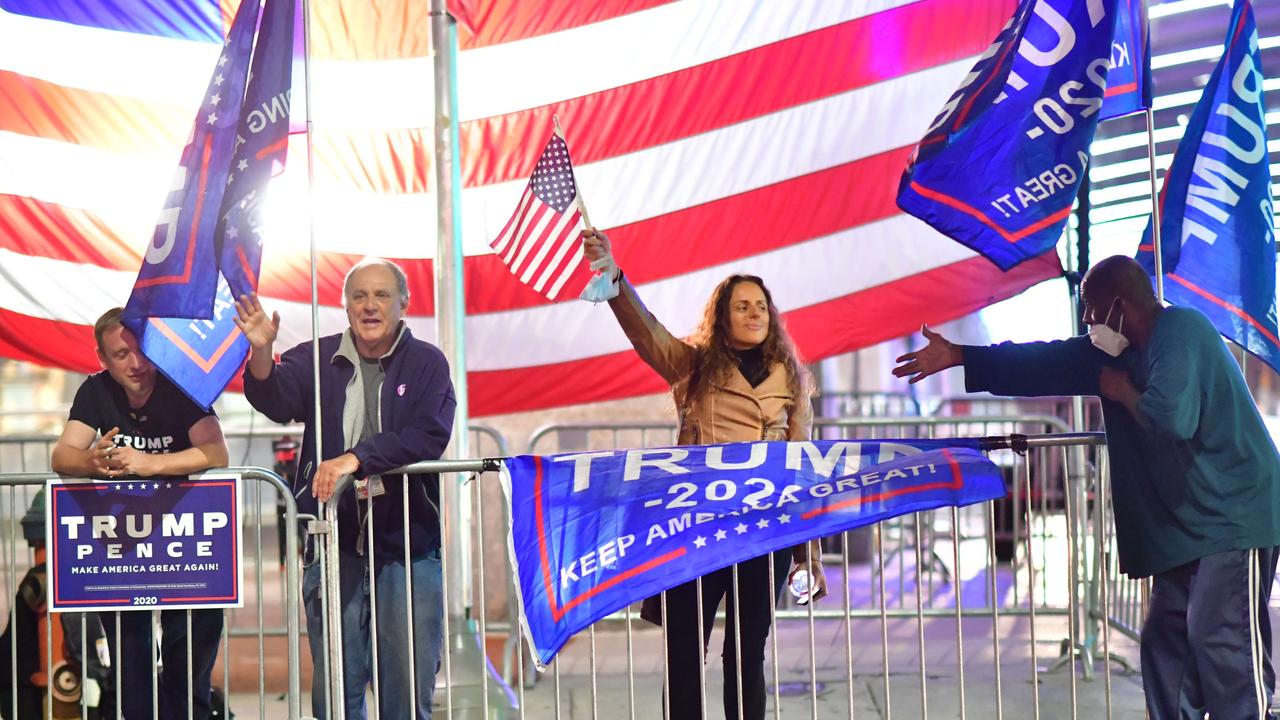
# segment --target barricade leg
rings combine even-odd
[[[397,560],[380,563],[376,583],[379,594],[379,610],[383,619],[378,631],[378,643],[380,658],[378,680],[383,717],[394,718],[411,718],[415,717],[426,718],[430,710],[435,682],[435,669],[443,644],[443,594],[440,552],[434,551],[412,561],[413,595],[411,599],[415,626],[411,628],[404,625],[407,582],[405,565]],[[409,657],[414,657],[415,679],[410,672]]]
[[[846,679],[847,693],[848,715],[850,719],[854,718],[854,680],[852,622],[852,608],[849,545],[849,532],[843,532],[841,538],[841,562],[842,595],[844,615]]]
[[[923,564],[920,527],[920,513],[914,513],[914,531],[916,567],[914,580],[915,604],[918,646],[919,694],[921,705],[921,717],[928,718],[927,673],[926,663],[924,621],[922,596],[921,569]]]
[[[951,531],[954,555],[954,565],[951,581],[954,592],[954,617],[956,628],[957,667],[959,714],[960,720],[965,720],[965,677],[963,631],[963,593],[961,565],[959,521],[959,511],[955,508],[951,509]]]
[[[999,567],[995,541],[995,502],[987,503],[988,541],[987,591],[991,612],[991,631],[993,650],[994,678],[994,687],[996,708],[995,720],[1003,720],[1003,709],[1002,663],[1000,639],[1002,632],[1000,621],[1000,615],[997,576]]]
[[[884,575],[882,571],[877,574],[879,585],[878,590],[881,634],[882,674],[882,684],[884,696],[884,713],[886,718],[892,718],[892,696],[890,680],[890,665],[887,612]],[[876,560],[878,568],[883,568],[884,555],[883,546],[883,523],[876,523],[875,528]]]
[[[778,651],[779,629],[777,618],[777,594],[772,594],[769,600],[771,651],[773,687],[773,712],[774,720],[780,720],[781,714],[781,699],[779,669],[779,655]],[[769,587],[776,587],[779,582],[774,565],[769,564]]]
[[[1036,720],[1040,719],[1040,699],[1039,676],[1036,628],[1036,580],[1032,524],[1028,522],[1026,537],[1027,579],[1027,596],[1029,615],[1029,627],[1031,658],[1031,682],[1033,690],[1033,716]],[[1032,491],[1031,467],[1029,460],[1024,459],[1023,463],[1026,497],[1033,498]]]

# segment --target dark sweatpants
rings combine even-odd
[[[1214,719],[1251,720],[1265,717],[1276,681],[1271,659],[1271,632],[1268,604],[1278,556],[1277,547],[1216,553],[1154,576],[1149,611],[1141,637],[1142,676],[1150,720],[1175,720],[1204,717],[1206,711]]]
[[[766,696],[764,668],[765,648],[770,626],[771,604],[777,596],[790,566],[789,552],[773,553],[774,581],[772,588],[769,583],[769,556],[761,556],[738,564],[739,614],[734,610],[732,566],[702,576],[703,614],[703,631],[701,641],[698,636],[696,581],[691,581],[667,591],[667,616],[666,629],[669,670],[667,681],[671,720],[702,720],[700,680],[704,653],[714,622],[714,617],[722,598],[727,598],[727,618],[723,650],[725,719],[734,720],[738,717],[735,624],[741,629],[743,720],[762,720],[765,714]]]

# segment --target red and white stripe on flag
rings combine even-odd
[[[566,142],[557,134],[553,134],[536,163],[532,176],[510,220],[490,245],[506,267],[524,284],[549,300],[577,296],[590,280],[591,272],[582,251],[578,232],[581,219],[573,170]]]
[[[762,275],[804,357],[812,361],[916,331],[920,324],[957,317],[1061,273],[1055,256],[1025,263],[1009,273],[902,212],[893,201],[903,166],[931,120],[1013,12],[1017,0],[870,0],[790,3],[773,0],[610,0],[536,4],[521,0],[453,0],[476,24],[460,34],[458,98],[461,236],[470,412],[482,416],[663,392],[668,384],[641,360],[607,311],[571,296],[572,276],[553,302],[518,280],[490,246],[518,204],[557,114],[571,121],[576,181],[590,188],[592,223],[610,234],[616,259],[648,307],[677,336],[696,330],[695,306],[730,272]],[[238,0],[150,0],[146,2],[42,0],[0,6],[0,356],[86,372],[101,369],[93,349],[93,319],[128,297],[229,22]],[[377,3],[312,3],[314,201],[307,201],[308,164],[292,163],[270,186],[260,287],[264,305],[282,315],[278,349],[310,339],[309,241],[316,237],[321,333],[345,329],[341,287],[347,268],[369,254],[395,259],[406,271],[413,300],[405,317],[415,336],[434,341],[434,246],[424,229],[437,226],[431,94],[381,91],[430,82],[429,29],[422,0],[381,0]],[[583,60],[586,47],[626,61]],[[305,136],[294,135],[291,156],[306,155]],[[553,246],[529,275],[537,284]]]

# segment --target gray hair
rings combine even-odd
[[[374,257],[366,257],[358,262],[347,271],[343,283],[342,301],[344,308],[346,305],[348,292],[351,279],[356,272],[372,266],[383,266],[390,270],[394,277],[403,304],[407,305],[410,299],[410,293],[408,288],[407,277],[402,268],[394,262],[386,259]]]

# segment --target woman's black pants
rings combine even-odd
[[[702,632],[699,640],[697,612],[697,581],[689,581],[666,592],[666,628],[668,667],[667,688],[671,720],[702,720],[702,664],[717,610],[723,597],[727,603],[727,619],[723,649],[724,686],[723,703],[726,720],[736,720],[738,716],[737,667],[741,667],[743,720],[764,720],[766,697],[764,665],[766,643],[770,629],[771,607],[781,588],[790,565],[789,552],[783,551],[738,563],[738,598],[734,599],[732,566],[702,576]],[[772,586],[769,575],[770,556],[774,567]]]

